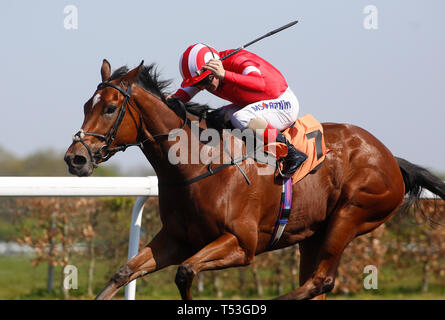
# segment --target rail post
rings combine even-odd
[[[128,259],[129,260],[135,256],[138,253],[139,247],[140,231],[141,227],[142,215],[146,200],[148,199],[148,196],[141,196],[137,198],[132,210],[132,216],[131,220],[129,240]],[[136,288],[136,280],[132,280],[125,288],[125,300],[135,300]]]

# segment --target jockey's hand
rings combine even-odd
[[[225,76],[225,70],[222,64],[222,63],[223,62],[218,59],[212,59],[206,63],[203,67],[203,69],[211,71],[215,76],[217,78],[221,80],[223,80]]]

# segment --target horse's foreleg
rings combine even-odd
[[[182,299],[187,300],[192,300],[191,287],[194,276],[201,271],[209,270],[222,269],[230,267],[240,266],[249,264],[251,260],[240,245],[236,236],[230,233],[226,233],[206,246],[194,255],[182,263],[178,268],[175,280],[175,282],[180,292]]]
[[[180,253],[178,249],[179,245],[173,240],[166,233],[161,230],[146,247],[145,247],[134,257],[125,264],[114,274],[105,288],[97,295],[96,299],[110,299],[124,286],[133,280],[152,272],[156,271],[173,264],[179,264],[184,258],[184,252]]]

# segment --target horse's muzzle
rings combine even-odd
[[[79,176],[79,177],[84,176],[90,176],[92,173],[95,166],[89,158],[87,154],[77,153],[72,153],[68,151],[65,155],[64,159],[68,166],[69,170],[71,174]]]

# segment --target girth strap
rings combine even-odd
[[[278,242],[282,235],[289,218],[291,210],[292,200],[292,178],[287,178],[283,180],[281,198],[281,202],[280,209],[275,226],[271,239],[267,247],[270,249]]]

